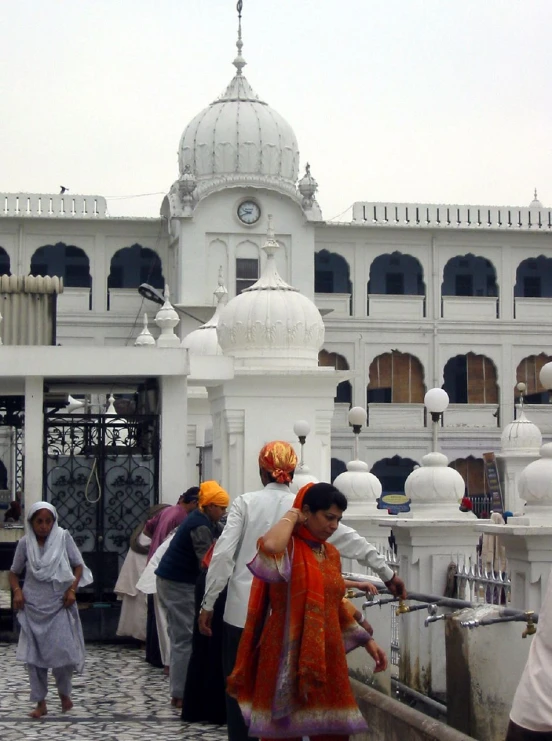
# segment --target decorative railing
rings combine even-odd
[[[552,209],[538,208],[500,207],[465,205],[452,205],[356,202],[352,208],[353,223],[366,225],[383,226],[430,228],[493,229],[510,230],[552,230]]]
[[[509,605],[511,598],[511,582],[509,574],[505,571],[494,569],[489,569],[479,561],[469,558],[467,561],[458,555],[456,566],[456,579],[458,598],[477,604]]]
[[[107,206],[105,197],[92,195],[60,195],[15,193],[17,194],[0,194],[0,216],[11,217],[100,218],[107,218]]]

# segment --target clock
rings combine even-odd
[[[237,210],[237,215],[241,222],[247,225],[253,225],[260,219],[261,211],[259,206],[255,201],[247,200],[240,203]]]

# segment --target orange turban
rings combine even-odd
[[[230,502],[230,498],[227,492],[214,480],[201,482],[199,496],[199,505],[201,509],[211,504],[221,507],[228,507]]]
[[[273,441],[264,446],[260,452],[259,457],[259,467],[271,474],[275,481],[282,484],[286,484],[292,482],[292,475],[297,465],[297,457],[293,448],[289,443],[281,441]]]

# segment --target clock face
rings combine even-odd
[[[259,220],[261,213],[260,208],[256,202],[247,200],[242,202],[238,207],[237,212],[238,217],[244,224],[249,225],[255,224]]]

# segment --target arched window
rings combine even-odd
[[[318,359],[319,366],[332,367],[338,370],[349,370],[349,364],[345,357],[339,354],[327,351],[323,349],[319,352]],[[352,387],[349,381],[343,381],[337,385],[336,394],[333,400],[337,403],[345,403],[352,404]]]
[[[443,296],[475,296],[498,297],[498,288],[496,278],[496,271],[493,265],[488,259],[470,254],[462,256],[457,256],[449,260],[445,266],[443,273],[443,280],[441,290]]]
[[[382,487],[382,493],[404,493],[404,487],[406,479],[418,464],[411,459],[402,457],[395,455],[394,457],[382,459],[375,463],[370,472],[380,480]]]
[[[108,278],[108,288],[117,289],[125,289],[138,288],[142,283],[146,283],[158,289],[164,290],[165,282],[162,270],[162,264],[158,254],[151,249],[145,248],[138,244],[116,251],[111,260],[110,271]]]
[[[477,355],[471,352],[465,355],[459,355],[452,358],[446,363],[444,370],[444,382],[443,387],[449,396],[451,403],[460,404],[493,404],[498,403],[498,389],[496,368],[492,360],[482,355]]]
[[[345,258],[337,253],[332,253],[327,250],[322,250],[319,252],[315,253],[315,293],[339,293],[352,294],[352,284],[350,280],[350,268]]]
[[[552,259],[542,255],[535,258],[529,258],[520,263],[516,272],[516,281],[514,292],[514,297],[537,298],[552,298]]]
[[[394,252],[395,253],[380,255],[374,260],[371,266],[368,287],[368,294],[401,295],[425,295],[425,284],[423,278],[423,270],[419,261],[411,255]]]
[[[529,356],[521,361],[517,368],[516,375],[516,379],[517,383],[523,382],[526,386],[524,397],[525,402],[532,404],[548,403],[549,399],[549,395],[548,390],[541,385],[539,375],[541,370],[544,365],[552,360],[552,358],[543,353]],[[515,388],[514,395],[516,399],[519,395],[519,391]]]
[[[331,458],[331,482],[333,483],[334,481],[339,475],[347,470],[345,463],[339,459],[335,458]]]
[[[0,275],[11,275],[10,264],[10,259],[8,254],[4,248],[0,247]]]
[[[372,362],[369,369],[369,383],[367,389],[367,403],[423,403],[425,391],[423,366],[417,358],[407,353],[403,353],[397,350],[392,351],[378,356]]]
[[[255,284],[259,278],[260,270],[259,249],[257,245],[248,240],[239,244],[236,248],[236,295],[238,295],[244,290]]]
[[[34,276],[57,276],[63,279],[64,287],[90,288],[92,284],[89,259],[85,252],[81,248],[60,242],[53,245],[46,245],[37,249],[31,259],[30,274]]]

